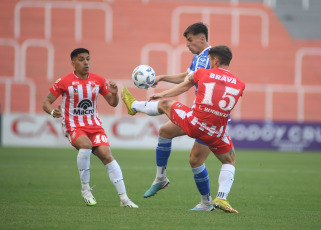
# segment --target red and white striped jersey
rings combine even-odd
[[[49,89],[52,94],[57,98],[62,94],[62,108],[63,120],[62,125],[63,123],[64,132],[70,131],[73,128],[79,128],[90,131],[94,129],[101,128],[101,121],[98,116],[97,105],[98,92],[99,93],[104,96],[109,93],[107,88],[106,81],[103,77],[89,72],[87,79],[82,79],[77,77],[75,73],[71,73],[57,80],[55,84]]]
[[[229,70],[221,67],[215,67],[217,68],[205,69],[198,69],[194,74],[194,81],[198,86],[197,94],[195,102],[195,106],[193,109],[193,113],[195,117],[199,119],[199,123],[207,126],[214,129],[219,130],[219,134],[223,136],[225,132],[230,114],[232,110],[237,103],[239,99],[242,95],[245,88],[245,83],[232,74],[231,74]]]

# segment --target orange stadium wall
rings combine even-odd
[[[246,89],[243,97],[232,113],[233,121],[244,120],[286,122],[321,122],[321,40],[294,40],[287,31],[270,7],[258,2],[232,4],[228,2],[210,1],[165,1],[151,0],[59,1],[33,1],[1,0],[0,5],[0,103],[2,114],[24,113],[31,114],[43,114],[42,103],[48,92],[49,87],[58,79],[73,70],[70,61],[70,53],[74,48],[85,47],[91,51],[91,71],[103,76],[107,79],[116,81],[120,86],[128,86],[139,99],[144,99],[152,92],[170,87],[170,84],[161,83],[157,89],[142,90],[135,87],[131,81],[131,72],[138,64],[147,64],[153,67],[157,74],[172,74],[186,71],[193,57],[186,47],[182,33],[188,25],[198,21],[204,21],[209,26],[209,42],[212,46],[222,44],[230,46],[234,55],[230,68],[232,72],[246,83]],[[116,110],[99,101],[99,115],[113,116],[126,115],[125,107],[120,103]],[[191,105],[195,94],[190,92],[177,98],[187,104]]]

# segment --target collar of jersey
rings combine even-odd
[[[198,56],[198,57],[202,55],[203,55],[203,53],[207,51],[207,50],[211,48],[211,46],[209,46],[203,50]]]
[[[230,72],[228,69],[221,67],[216,67],[219,69],[223,71]]]
[[[83,79],[78,77],[75,73],[75,72],[74,70],[73,75],[77,78],[82,80],[86,80],[89,79],[90,75],[89,71],[88,74],[88,75],[87,79]]]

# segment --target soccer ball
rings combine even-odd
[[[142,89],[146,89],[150,87],[154,84],[156,77],[155,71],[149,66],[147,65],[140,65],[136,67],[132,73],[132,78],[133,82],[137,87]]]

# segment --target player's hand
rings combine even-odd
[[[162,94],[158,93],[154,94],[153,94],[149,97],[148,101],[155,100],[156,100],[163,97]]]
[[[152,86],[153,88],[157,88],[156,87],[159,81],[161,81],[161,75],[157,76],[156,76],[154,84]]]
[[[113,94],[117,94],[118,92],[118,88],[117,84],[113,81],[109,81],[108,84],[106,81],[107,88],[109,91],[110,92]]]
[[[62,117],[62,114],[61,105],[58,105],[58,108],[55,108],[52,115],[54,118],[58,118]]]

